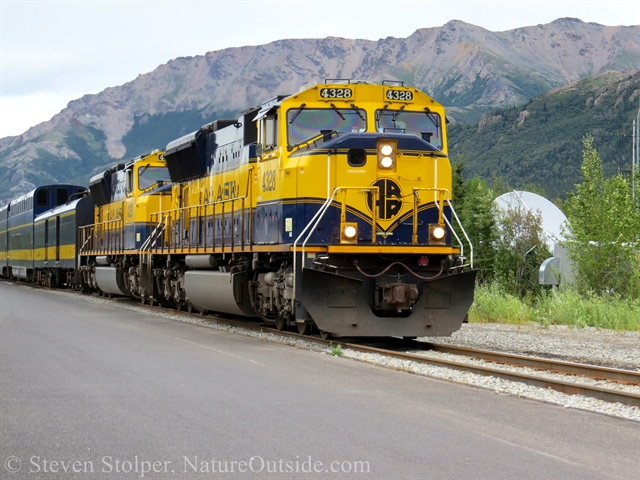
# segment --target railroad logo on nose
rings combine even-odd
[[[375,182],[372,186],[374,187],[378,186],[378,195],[376,199],[375,207],[377,210],[377,217],[380,219],[387,220],[392,218],[399,214],[402,206],[402,194],[400,186],[392,179],[384,178]],[[370,210],[373,211],[372,203],[373,193],[367,193],[367,203]]]

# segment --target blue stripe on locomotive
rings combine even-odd
[[[253,243],[259,245],[292,244],[322,206],[323,199],[297,199],[306,202],[294,203],[293,199],[288,201],[259,204],[253,213]],[[184,232],[181,220],[176,221],[171,232],[164,232],[172,237],[171,244],[181,248],[200,246],[214,247],[249,244],[249,214],[245,211],[244,222],[239,212],[233,216],[228,212],[223,220],[218,214],[214,223],[211,218],[190,219],[188,230]],[[340,240],[339,230],[340,226],[341,206],[333,204],[327,211],[312,233],[307,243],[318,245],[338,244]],[[413,236],[412,217],[409,213],[399,217],[393,229],[386,238],[381,235],[377,235],[377,245],[411,245]],[[424,245],[428,243],[428,224],[438,222],[438,211],[434,203],[423,207],[418,214],[418,243]],[[347,206],[346,216],[348,222],[358,223],[358,242],[371,243],[371,229],[370,218],[363,214],[359,215]],[[152,226],[137,224],[135,232],[140,232],[142,240],[146,239]],[[134,228],[126,236],[126,248],[130,249],[134,242]],[[450,208],[446,205],[444,211],[447,220],[451,218]],[[291,219],[291,231],[286,231],[287,219]],[[138,249],[144,241],[136,241],[135,244]],[[451,238],[449,233],[446,241],[449,245]],[[309,231],[307,231],[301,241],[305,239]]]
[[[270,244],[293,243],[322,206],[320,198],[315,202],[307,200],[303,203],[293,203],[281,202],[258,205],[254,217],[254,234],[253,239],[255,244]],[[331,205],[311,234],[307,244],[334,244],[339,243],[340,237],[339,231],[341,210],[340,206]],[[413,217],[408,214],[398,218],[398,223],[386,238],[378,234],[377,244],[384,245],[403,245],[412,243],[413,227]],[[438,222],[438,211],[434,203],[418,213],[418,243],[426,245],[428,241],[428,224]],[[346,214],[346,221],[358,223],[358,238],[360,242],[371,243],[371,227],[370,218],[362,218],[347,207]],[[286,218],[292,218],[292,232],[285,232]],[[451,217],[450,208],[445,206],[444,213],[449,221]],[[307,231],[302,240],[311,232]],[[446,243],[450,243],[450,233]]]
[[[139,250],[150,235],[153,227],[156,227],[149,223],[135,223],[126,225],[124,231],[124,250]]]

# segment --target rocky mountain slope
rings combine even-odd
[[[0,199],[5,200],[28,190],[37,184],[75,179],[84,180],[93,172],[120,159],[130,158],[155,148],[163,148],[171,139],[195,129],[211,119],[236,113],[278,94],[296,92],[302,84],[327,78],[346,78],[370,80],[395,79],[419,87],[449,108],[449,117],[455,121],[478,121],[483,113],[502,107],[521,104],[565,83],[613,70],[627,71],[640,66],[640,26],[609,27],[565,17],[545,25],[530,26],[504,32],[491,32],[479,27],[455,20],[437,28],[420,29],[408,38],[388,38],[377,41],[338,38],[282,40],[265,45],[226,49],[199,56],[177,58],[123,85],[73,101],[59,114],[19,136],[0,139]]]

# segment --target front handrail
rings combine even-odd
[[[302,244],[301,253],[302,260],[304,263],[306,245],[316,227],[323,217],[339,191],[344,191],[346,195],[347,190],[359,190],[360,192],[372,194],[372,205],[375,205],[379,187],[364,188],[360,187],[336,187],[330,197],[326,200],[318,211],[298,236],[294,242],[293,247],[294,256],[293,263],[293,298],[296,298],[297,262],[297,244],[308,230],[309,232]],[[371,225],[372,233],[372,244],[375,244],[377,239],[377,219],[375,207],[373,208]],[[341,204],[341,221],[345,221],[346,217],[346,196]]]
[[[299,241],[313,223],[315,220],[314,229],[328,207],[332,202],[341,187],[337,187],[333,192],[333,194],[326,200],[318,211],[298,236],[294,242],[293,247],[293,300],[296,301],[297,279],[297,245]],[[304,247],[308,238],[306,238],[302,248],[302,260],[304,263]],[[295,309],[295,303],[294,305],[294,311]]]
[[[464,257],[464,244],[450,222],[444,214],[444,204],[447,203],[457,223],[469,246],[470,251],[469,264],[472,269],[474,262],[473,256],[474,254],[473,246],[451,202],[449,189],[439,188],[413,187],[414,197],[413,220],[413,243],[417,244],[417,219],[419,200],[419,191],[437,192],[438,197],[435,201],[438,211],[438,223],[441,224],[445,223],[456,239],[460,248],[461,257]]]
[[[412,244],[418,244],[418,217],[420,200],[419,195],[420,191],[434,192],[438,194],[438,199],[442,201],[444,198],[448,197],[448,190],[443,188],[415,187],[414,186],[413,191],[414,202],[412,214]],[[443,205],[439,204],[436,200],[436,204],[438,208],[438,224],[443,225],[446,220],[444,213]]]
[[[473,245],[468,236],[466,231],[463,226],[450,200],[447,198],[447,202],[456,221],[469,245],[470,251],[470,266],[473,270],[474,266],[474,250]],[[464,246],[455,231],[447,221],[450,229],[456,237],[461,248],[461,256],[464,256]]]

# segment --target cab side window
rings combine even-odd
[[[260,131],[260,142],[264,150],[269,150],[277,147],[277,113],[272,113],[274,114],[269,114],[263,118]]]
[[[62,205],[66,203],[69,195],[68,194],[68,189],[66,188],[58,188],[56,192],[56,206]]]
[[[36,201],[36,206],[41,207],[46,207],[48,204],[48,189],[44,188],[37,192]]]

